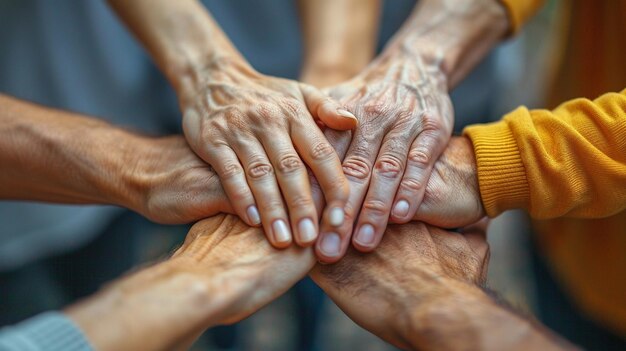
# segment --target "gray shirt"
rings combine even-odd
[[[24,321],[16,325],[0,329],[0,351],[89,351],[93,350],[85,336],[79,328],[68,318],[64,314],[57,312],[47,312]]]

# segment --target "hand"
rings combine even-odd
[[[400,348],[416,348],[413,341],[420,338],[425,339],[437,333],[437,328],[453,327],[444,325],[411,325],[413,314],[432,306],[440,309],[441,315],[449,310],[447,303],[456,296],[458,289],[473,291],[470,287],[484,284],[489,256],[489,248],[485,238],[484,227],[469,228],[466,234],[450,232],[420,223],[410,223],[401,225],[390,225],[379,247],[373,252],[365,255],[353,251],[335,265],[318,265],[311,271],[311,277],[348,316],[364,328]]]
[[[65,312],[79,326],[96,350],[170,350],[178,346],[187,346],[200,333],[209,327],[241,320],[283,293],[304,276],[316,262],[312,250],[295,247],[283,250],[276,250],[267,243],[260,229],[249,227],[233,216],[221,215],[196,223],[190,231],[183,245],[169,260],[144,269],[120,280],[92,297],[68,308]]]
[[[474,150],[471,141],[466,137],[453,137],[440,158],[435,163],[434,169],[428,182],[423,200],[416,214],[414,219],[426,222],[430,224],[446,228],[461,227],[474,223],[486,215],[482,203],[479,188]]]
[[[292,231],[297,243],[303,246],[312,244],[318,235],[318,215],[312,199],[306,164],[320,183],[327,203],[327,209],[322,221],[326,226],[340,225],[343,221],[344,207],[350,192],[339,159],[315,122],[337,129],[351,129],[357,124],[354,116],[313,87],[286,80],[261,75],[245,65],[222,61],[214,64],[211,70],[198,74],[192,88],[183,89],[180,100],[184,114],[183,124],[185,135],[192,149],[215,169],[236,213],[250,226],[262,223],[269,240],[275,247],[287,247],[292,241]]]
[[[219,179],[213,169],[198,157],[190,148],[182,136],[159,138],[142,138],[141,142],[135,143],[133,159],[130,163],[132,167],[130,186],[139,195],[134,197],[133,204],[127,206],[155,222],[171,224],[186,223],[212,216],[218,213],[234,213],[231,205],[222,188]]]
[[[359,124],[352,135],[327,131],[327,135],[343,158],[343,169],[350,184],[350,196],[346,209],[346,220],[341,227],[322,232],[316,248],[317,255],[323,262],[334,262],[340,259],[346,251],[355,221],[356,225],[352,239],[354,246],[361,251],[372,251],[381,241],[390,213],[395,222],[407,222],[413,217],[422,199],[434,163],[447,144],[453,125],[453,112],[445,78],[436,64],[425,59],[410,60],[397,55],[382,57],[355,79],[330,90],[332,96],[338,99],[359,118]]]

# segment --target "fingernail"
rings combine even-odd
[[[321,242],[320,249],[326,256],[333,257],[338,256],[340,252],[340,238],[338,234],[330,232],[324,235]]]
[[[374,229],[372,225],[368,224],[363,224],[360,228],[355,239],[355,240],[361,244],[368,246],[374,242]]]
[[[300,236],[300,240],[304,243],[308,243],[313,241],[316,238],[317,234],[315,226],[311,219],[305,218],[300,221],[298,225],[298,231]]]
[[[342,116],[347,118],[356,119],[356,116],[352,114],[352,113],[347,110],[343,108],[339,108],[336,110],[338,114]]]
[[[337,227],[338,226],[342,225],[344,221],[344,212],[342,208],[337,207],[330,209],[329,215],[329,219],[330,225]]]
[[[254,206],[249,206],[247,209],[247,215],[249,220],[251,224],[255,225],[259,225],[261,222],[260,216],[257,208],[253,205]]]
[[[286,224],[287,223],[283,220],[279,219],[280,220],[275,220],[272,225],[275,240],[280,243],[289,242],[291,239],[291,235],[289,229]]]
[[[404,217],[408,214],[410,205],[409,204],[406,200],[401,200],[396,203],[396,204],[393,209],[393,215],[397,217]]]

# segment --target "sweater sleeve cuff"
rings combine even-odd
[[[79,328],[68,318],[63,313],[57,312],[46,312],[13,326],[0,329],[0,350],[40,351],[39,350],[89,351],[93,350],[86,338]]]
[[[476,158],[478,180],[483,206],[488,216],[494,217],[508,209],[521,208],[527,208],[530,200],[530,193],[525,170],[517,143],[511,130],[505,120],[491,124],[470,126],[463,131],[464,135],[470,138],[473,145]]]

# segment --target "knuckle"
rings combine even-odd
[[[224,164],[223,164],[220,172],[222,177],[227,178],[232,178],[238,176],[242,174],[243,170],[240,164],[235,162],[228,162]]]
[[[304,106],[299,101],[292,99],[282,99],[279,103],[282,108],[287,111],[290,115],[297,116],[303,115],[305,112]]]
[[[424,185],[421,181],[415,178],[405,178],[407,179],[403,179],[400,185],[400,190],[410,192],[418,192],[423,189]]]
[[[329,109],[334,107],[337,105],[339,105],[333,99],[327,96],[325,96],[320,100],[319,105],[320,107]]]
[[[259,179],[272,174],[273,173],[273,169],[272,165],[267,162],[263,160],[255,160],[248,165],[247,170],[247,175],[252,179]]]
[[[424,111],[426,112],[423,112],[421,117],[422,125],[422,130],[425,131],[440,131],[444,129],[443,125],[442,120],[432,113],[428,111]]]
[[[298,156],[293,154],[286,154],[279,157],[277,165],[277,169],[279,173],[284,174],[288,174],[293,173],[303,168],[302,162]]]
[[[230,121],[245,119],[245,114],[239,107],[233,106],[228,106],[223,109],[223,114],[226,119]]]
[[[313,202],[311,198],[307,196],[298,195],[288,199],[290,209],[291,208],[306,208],[313,207]]]
[[[381,102],[372,102],[365,104],[362,108],[364,113],[370,116],[374,116],[385,115],[389,113],[390,109],[389,104],[388,104]]]
[[[283,210],[283,204],[281,200],[279,199],[266,199],[266,200],[259,203],[259,209],[261,212],[268,213],[278,213]]]
[[[325,142],[318,142],[311,150],[311,157],[315,160],[324,160],[329,158],[336,153],[334,149],[329,143]]]
[[[268,102],[261,102],[253,107],[254,114],[258,115],[259,116],[264,119],[272,119],[278,114],[278,110],[276,105]]]
[[[216,140],[218,136],[222,135],[226,135],[228,129],[227,125],[227,121],[220,119],[212,119],[207,123],[202,125],[202,129],[201,131],[203,139],[210,142]]]
[[[424,148],[420,147],[413,149],[409,152],[408,156],[408,160],[416,166],[420,168],[426,168],[431,162],[432,158],[431,153]]]
[[[345,175],[352,177],[357,179],[364,180],[368,179],[371,173],[371,168],[368,161],[365,158],[357,156],[348,156],[344,161],[342,167]]]
[[[363,204],[363,209],[368,211],[368,214],[381,217],[385,215],[388,211],[388,207],[386,203],[383,201],[375,199],[367,199]]]
[[[375,169],[377,174],[382,176],[388,178],[394,179],[398,177],[402,174],[404,169],[404,165],[397,156],[388,154],[386,155],[382,155],[377,161],[375,165]]]

